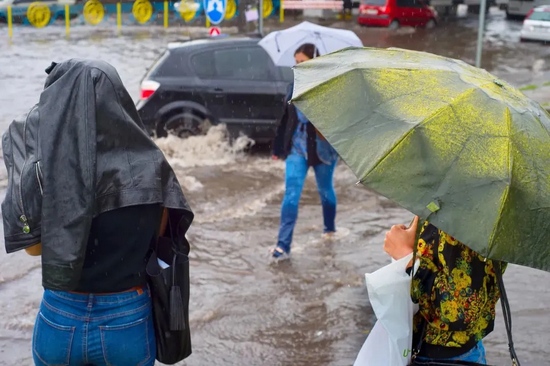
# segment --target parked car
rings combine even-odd
[[[225,124],[233,137],[243,133],[260,143],[270,141],[275,135],[277,124],[282,115],[284,98],[293,77],[291,68],[276,67],[269,56],[258,44],[259,38],[249,37],[213,37],[209,39],[196,40],[169,44],[167,49],[154,64],[141,82],[141,98],[137,104],[138,113],[151,134],[161,137],[171,133],[183,137],[200,134],[208,124]]]
[[[535,41],[550,42],[550,5],[544,5],[536,8],[530,11],[527,15],[525,21],[524,19],[523,27],[521,31],[521,41]]]
[[[437,12],[421,0],[362,0],[359,10],[358,22],[362,25],[388,27],[395,30],[401,26],[407,26],[433,28],[437,23]]]
[[[538,7],[550,4],[550,0],[509,0],[506,11],[507,18],[514,20],[524,20],[529,13],[534,9]]]

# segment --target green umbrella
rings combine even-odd
[[[508,84],[483,70],[475,68],[463,62],[426,53],[395,49],[351,48],[301,64],[295,70],[294,103],[327,139],[359,178],[360,182],[442,229],[485,257],[550,271],[550,117],[545,110]]]

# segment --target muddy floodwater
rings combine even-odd
[[[269,265],[268,250],[276,242],[280,205],[284,190],[284,163],[270,160],[265,148],[243,152],[249,141],[244,137],[229,145],[222,127],[215,127],[207,135],[183,140],[171,137],[157,141],[173,165],[197,217],[188,235],[191,243],[191,300],[190,313],[194,354],[182,364],[193,366],[236,365],[248,366],[305,365],[351,365],[375,320],[364,284],[364,273],[373,271],[390,262],[382,250],[384,232],[394,223],[408,223],[412,215],[355,183],[356,179],[344,163],[340,163],[334,176],[338,200],[337,237],[334,242],[323,242],[321,209],[313,177],[309,176],[303,193],[291,262]],[[188,28],[127,29],[118,37],[113,29],[75,28],[68,41],[62,37],[63,29],[50,27],[44,30],[16,29],[14,39],[9,43],[6,28],[0,28],[0,132],[4,131],[14,117],[30,109],[37,100],[45,78],[44,70],[50,62],[75,57],[96,57],[114,64],[134,99],[138,97],[140,80],[147,68],[169,42],[187,36]],[[8,256],[0,249],[0,365],[32,365],[31,341],[33,324],[42,294],[40,260],[18,253]],[[516,349],[523,365],[540,366],[550,365],[550,274],[511,265],[505,276],[512,310]],[[492,11],[488,19],[483,67],[515,85],[541,84],[549,80],[550,48],[536,44],[519,44],[520,22],[507,22],[502,12]],[[335,26],[353,28],[368,46],[408,48],[427,51],[474,62],[477,19],[473,17],[440,24],[435,30],[397,30],[370,29],[338,22]],[[496,365],[509,365],[504,327],[499,315],[494,333],[486,339],[489,361]],[[0,172],[0,190],[7,186],[3,162]]]

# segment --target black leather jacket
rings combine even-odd
[[[70,60],[50,66],[45,86],[38,103],[27,116],[13,122],[3,137],[3,151],[9,181],[5,199],[2,205],[6,251],[13,252],[41,242],[43,286],[49,289],[68,291],[75,289],[79,280],[92,219],[101,213],[123,207],[142,204],[160,204],[170,209],[172,217],[177,217],[177,241],[185,243],[185,234],[194,216],[184,196],[175,174],[162,153],[146,132],[130,96],[124,87],[116,70],[109,64],[99,61]]]

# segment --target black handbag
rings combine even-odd
[[[152,245],[147,265],[147,276],[152,298],[153,316],[157,351],[155,359],[165,364],[174,364],[188,357],[192,353],[189,323],[189,296],[190,292],[189,267],[189,246],[185,238],[180,238],[185,243],[178,243],[169,237],[159,237]],[[161,267],[159,259],[166,264]],[[168,222],[172,231],[170,218]]]
[[[495,262],[495,271],[500,294],[500,299],[503,311],[503,315],[508,339],[509,350],[513,366],[520,366],[520,363],[516,354],[514,347],[512,335],[512,320],[509,303],[507,297],[502,276],[502,262]],[[417,357],[422,347],[426,326],[425,321],[424,324],[422,334],[418,343],[412,354],[410,366],[481,366],[483,365],[475,362],[463,361],[439,360],[433,360],[427,361],[419,360]]]

